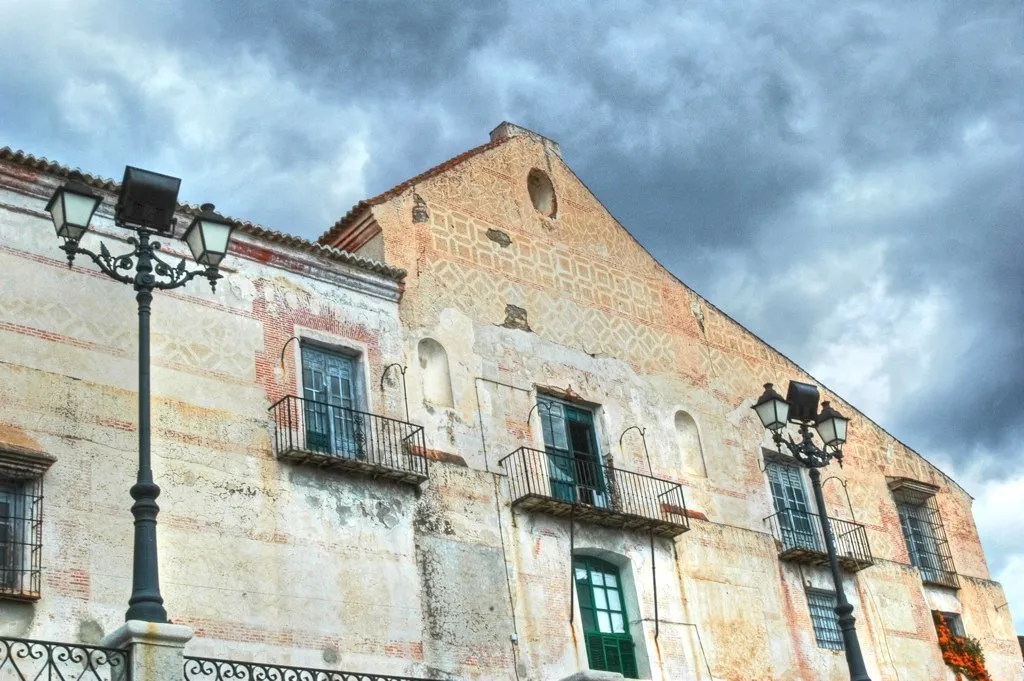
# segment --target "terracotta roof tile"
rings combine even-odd
[[[398,268],[293,235],[275,230],[247,221],[225,216],[234,223],[240,231],[263,240],[284,245],[297,250],[320,255],[379,275],[395,281],[402,281],[407,273],[404,269]],[[77,168],[73,169],[42,157],[36,157],[19,150],[14,150],[9,147],[1,147],[0,152],[0,160],[11,162],[20,166],[65,178],[72,172],[78,172],[82,174],[85,184],[108,192],[117,193],[121,187],[118,182],[83,172]],[[178,208],[183,214],[194,215],[199,212],[199,207],[184,203],[179,203]]]

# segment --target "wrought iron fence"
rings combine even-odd
[[[278,456],[314,457],[325,461],[350,462],[405,472],[425,477],[427,473],[426,449],[424,431],[422,427],[404,421],[340,406],[293,396],[285,396],[271,407],[275,422],[275,451]]]
[[[427,681],[419,678],[288,666],[185,656],[184,661],[184,681]]]
[[[87,645],[0,637],[0,681],[121,681],[126,678],[129,660],[128,651]]]
[[[530,498],[548,499],[558,503],[583,506],[612,513],[625,515],[689,528],[682,486],[674,482],[601,464],[597,459],[564,456],[522,446],[498,462],[504,466],[509,476],[513,503]]]
[[[781,510],[765,519],[770,524],[772,535],[782,545],[780,554],[785,555],[817,557],[823,562],[828,553],[820,516],[804,510],[788,508]],[[847,567],[858,568],[873,564],[873,560],[865,528],[861,524],[841,519],[829,517],[839,559]]]

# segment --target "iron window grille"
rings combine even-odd
[[[812,623],[814,629],[817,645],[822,648],[839,651],[844,649],[842,634],[835,611],[837,601],[835,592],[812,589],[808,589],[806,592]]]
[[[937,504],[935,495],[909,486],[902,486],[893,491],[903,533],[911,563],[918,568],[925,583],[954,588],[960,588],[946,535]]]
[[[42,520],[42,481],[41,477],[21,479],[4,476],[0,480],[0,597],[18,599],[33,600],[40,598],[41,584]]]

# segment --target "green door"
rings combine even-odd
[[[305,407],[307,446],[310,450],[347,458],[364,458],[363,443],[362,413],[355,409],[356,399],[354,382],[355,368],[353,358],[308,346],[302,346],[303,384]]]
[[[590,669],[621,673],[626,678],[639,678],[633,639],[630,634],[618,570],[613,565],[592,557],[575,557],[573,564],[576,587]]]
[[[820,552],[822,547],[812,520],[800,471],[796,467],[769,461],[767,468],[774,506],[777,511],[784,549],[802,548]]]
[[[554,400],[539,398],[538,403],[548,461],[549,475],[553,497],[560,500],[607,508],[609,501],[605,479],[601,465],[592,412]]]

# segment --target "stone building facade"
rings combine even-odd
[[[243,222],[216,294],[198,285],[157,297],[154,307],[154,451],[161,494],[160,537],[162,587],[171,619],[196,631],[185,654],[426,678],[553,681],[604,665],[637,677],[664,680],[822,680],[848,677],[828,609],[831,585],[803,474],[774,450],[750,407],[766,382],[817,381],[677,280],[633,239],[563,161],[557,143],[505,122],[486,143],[355,207],[314,244]],[[130,291],[81,266],[68,270],[43,208],[68,169],[6,149],[0,153],[0,344],[0,458],[9,474],[41,481],[45,510],[40,523],[38,589],[0,600],[0,635],[94,642],[120,624],[130,588],[130,486],[134,472],[135,313]],[[822,385],[822,396],[852,418],[844,468],[826,468],[825,510],[841,529],[845,582],[873,680],[952,679],[942,660],[931,613],[940,611],[982,643],[993,679],[1024,679],[1004,591],[991,579],[964,489]],[[108,241],[122,238],[110,220],[116,185],[90,177],[93,186],[108,192],[95,229]]]

